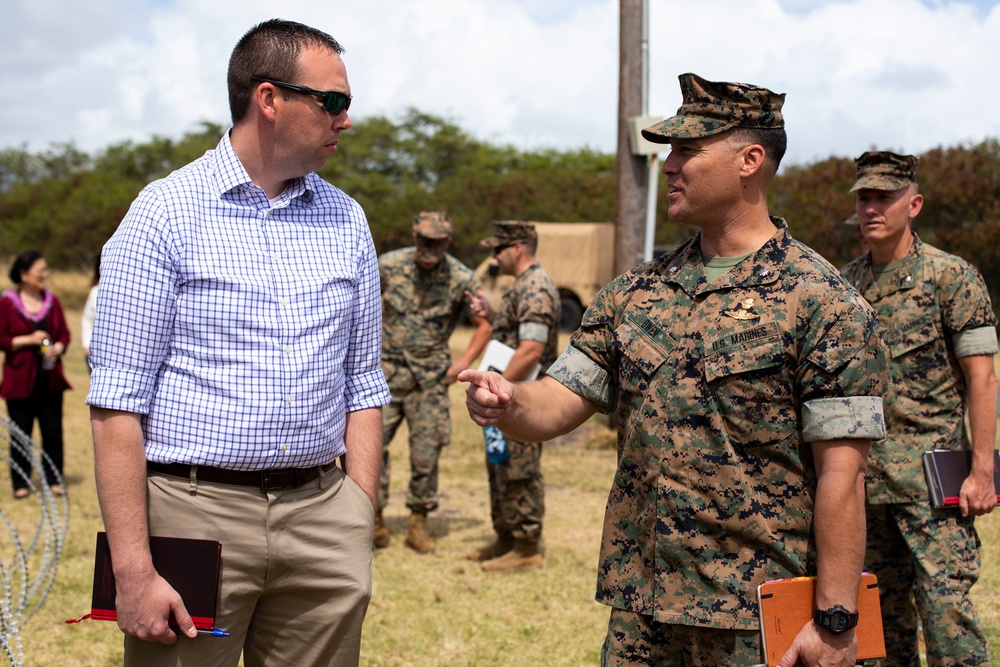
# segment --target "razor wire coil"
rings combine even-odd
[[[31,492],[27,499],[15,501],[15,505],[0,504],[0,530],[9,533],[10,540],[0,539],[0,656],[6,655],[13,667],[24,665],[24,653],[20,633],[27,622],[43,605],[54,584],[59,560],[65,543],[69,522],[69,501],[67,495],[55,496],[49,487],[57,484],[66,488],[45,452],[4,415],[0,414],[0,450],[12,473],[26,479]],[[20,452],[31,464],[26,470],[12,460],[12,451]],[[38,471],[38,483],[32,480],[32,471]],[[45,474],[56,474],[56,479],[46,479]],[[31,503],[29,499],[35,499],[38,505]]]

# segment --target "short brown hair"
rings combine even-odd
[[[309,47],[325,47],[339,55],[344,52],[343,47],[329,34],[300,23],[278,19],[272,19],[256,25],[246,32],[234,48],[229,63],[227,77],[230,110],[234,126],[247,115],[252,94],[258,84],[250,79],[255,76],[296,84],[298,57],[302,50]]]

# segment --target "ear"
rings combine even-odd
[[[276,115],[276,100],[278,96],[278,92],[273,84],[263,82],[258,84],[252,97],[252,103],[267,121],[273,122]]]
[[[766,159],[766,155],[762,146],[758,144],[751,144],[744,147],[740,150],[740,176],[746,178],[758,173],[763,169]]]
[[[919,214],[922,208],[923,198],[922,194],[916,194],[910,197],[908,216],[911,221]]]

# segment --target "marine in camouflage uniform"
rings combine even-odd
[[[516,276],[495,313],[490,313],[492,322],[492,338],[514,349],[515,353],[504,375],[512,379],[522,379],[527,369],[539,362],[542,374],[558,355],[558,325],[560,317],[560,301],[558,291],[550,276],[534,259],[538,236],[532,224],[518,221],[495,222],[495,234],[483,240],[482,245],[492,249],[502,273]],[[482,562],[485,570],[521,570],[538,568],[542,562],[539,544],[542,534],[544,514],[544,485],[541,467],[542,443],[507,438],[508,460],[499,464],[486,460],[490,488],[491,519],[498,538],[491,544],[468,555],[471,559]]]
[[[766,580],[816,573],[812,527],[816,477],[810,443],[841,438],[882,437],[880,393],[884,390],[885,357],[871,312],[823,259],[791,238],[783,221],[777,218],[774,238],[720,279],[708,284],[697,237],[677,250],[610,283],[589,308],[580,328],[548,374],[619,420],[619,461],[607,508],[598,577],[597,601],[651,618],[657,622],[757,632],[756,586]]]
[[[873,250],[845,266],[842,273],[876,309],[880,328],[890,353],[890,387],[886,397],[887,440],[872,453],[866,478],[868,530],[866,568],[878,577],[888,658],[881,665],[919,667],[918,620],[922,623],[928,666],[989,665],[989,653],[983,630],[968,594],[980,573],[980,547],[973,516],[992,509],[992,502],[971,505],[965,517],[960,509],[932,509],[922,466],[922,453],[934,449],[977,449],[985,457],[986,496],[994,496],[992,469],[996,413],[993,355],[997,352],[996,322],[982,275],[968,262],[923,243],[910,228],[922,204],[916,185],[917,158],[886,152],[868,152],[857,159],[857,216]],[[970,409],[971,439],[963,415],[976,399],[982,407]],[[970,362],[986,369],[987,373],[966,377]]]
[[[383,410],[383,464],[378,497],[375,545],[381,547],[388,544],[388,532],[381,518],[382,509],[388,504],[390,476],[390,444],[404,418],[408,424],[411,472],[406,504],[411,511],[411,526],[405,543],[419,552],[427,552],[433,547],[426,532],[425,516],[438,508],[438,463],[442,448],[450,443],[451,428],[448,384],[479,355],[489,338],[490,326],[486,319],[473,315],[472,322],[476,329],[464,354],[456,363],[452,363],[449,340],[463,312],[468,310],[469,300],[465,293],[476,293],[483,287],[470,269],[445,251],[452,237],[452,224],[446,213],[436,211],[422,211],[414,220],[414,246],[389,252],[379,257],[383,310],[382,369],[391,392],[391,402]]]
[[[860,576],[864,526],[862,484],[868,442],[884,436],[881,396],[887,383],[886,356],[873,311],[826,261],[791,237],[784,221],[767,214],[766,191],[785,147],[780,95],[745,84],[714,83],[689,74],[680,76],[684,102],[677,115],[643,132],[648,139],[672,145],[663,169],[672,192],[670,218],[702,227],[698,235],[675,251],[616,278],[595,297],[567,348],[540,382],[509,386],[489,374],[464,371],[470,415],[479,424],[494,422],[511,434],[562,432],[599,411],[618,415],[618,465],[607,505],[598,574],[597,600],[612,607],[601,665],[746,666],[762,662],[755,588],[768,579],[817,574],[817,604],[853,611]],[[839,656],[839,646],[851,642],[811,623],[797,635],[793,658],[811,666],[822,656],[853,665],[853,650]],[[721,253],[719,238],[734,239],[733,221],[738,219],[740,240]],[[548,424],[558,414],[563,423]]]

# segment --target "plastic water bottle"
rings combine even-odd
[[[46,356],[51,344],[50,340],[46,338],[42,342],[40,349],[41,355],[42,355],[41,364],[42,369],[46,371],[54,370],[55,364],[54,360]]]
[[[483,428],[486,445],[487,459],[490,463],[505,463],[509,458],[509,453],[505,436],[497,427],[492,425]]]

